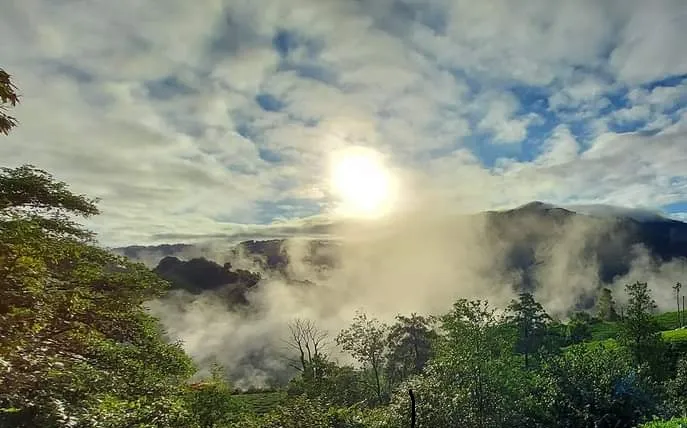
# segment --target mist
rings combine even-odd
[[[334,225],[329,232],[338,238],[335,244],[319,250],[336,261],[332,267],[312,265],[307,239],[293,238],[284,241],[283,248],[289,259],[285,274],[262,270],[255,261],[241,255],[229,260],[226,243],[208,243],[180,256],[202,256],[220,263],[230,261],[233,266],[260,272],[263,279],[247,296],[250,303],[248,310],[231,311],[213,291],[196,297],[179,290],[149,304],[151,312],[160,318],[170,338],[182,341],[186,350],[203,369],[213,362],[222,364],[237,388],[273,386],[286,381],[293,372],[287,367],[285,343],[289,322],[296,318],[315,320],[319,328],[329,332],[329,354],[345,362],[347,358],[334,347],[334,338],[342,328],[347,327],[358,309],[385,322],[392,322],[396,314],[440,314],[446,312],[457,298],[487,299],[493,307],[504,308],[522,289],[530,289],[551,316],[564,319],[586,299],[593,298],[602,286],[612,287],[617,303],[625,304],[623,285],[639,280],[649,282],[660,310],[672,310],[674,302],[671,286],[685,276],[687,270],[684,261],[657,263],[643,247],[627,248],[622,239],[607,241],[615,232],[616,222],[610,219],[574,216],[553,226],[543,224],[537,216],[525,216],[509,224],[508,233],[493,229],[486,215],[451,215],[432,212],[414,212],[374,221],[347,222]],[[604,286],[599,275],[599,256],[590,253],[589,247],[604,244],[604,257],[625,257],[631,253],[633,259],[629,273]],[[513,245],[538,235],[551,237],[536,245],[534,252],[535,266],[530,273],[512,266]],[[293,284],[291,278],[311,281],[314,285]]]

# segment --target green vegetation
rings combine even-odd
[[[15,107],[19,100],[19,97],[16,92],[16,88],[11,79],[11,76],[4,70],[0,68],[0,133],[7,135],[11,129],[17,125],[16,119],[8,114],[7,111],[10,107]]]
[[[555,322],[531,294],[522,293],[501,312],[484,301],[459,299],[447,313],[438,316],[398,315],[390,326],[361,311],[348,326],[336,335],[336,342],[356,365],[342,365],[332,357],[325,345],[328,334],[310,320],[293,320],[287,340],[292,352],[288,361],[299,373],[280,391],[237,394],[224,378],[221,366],[213,367],[210,377],[191,383],[196,368],[179,343],[168,343],[159,322],[144,309],[144,303],[166,292],[169,284],[142,265],[111,254],[95,245],[93,234],[75,220],[99,214],[95,200],[75,194],[45,171],[28,166],[0,169],[0,425],[4,427],[147,428],[401,428],[410,425],[409,389],[416,398],[417,427],[586,427],[681,426],[687,413],[687,329],[675,329],[681,322],[676,313],[654,315],[655,305],[647,284],[639,282],[625,286],[629,305],[618,315],[610,289],[602,289],[595,317],[578,311],[567,323]],[[9,79],[0,73],[0,101],[12,104],[17,100],[7,96]]]
[[[272,392],[263,392],[241,393],[235,394],[234,397],[241,405],[246,410],[257,415],[263,415],[285,403],[288,397],[285,391],[274,391]]]
[[[76,216],[97,215],[96,201],[70,193],[65,183],[55,182],[49,174],[29,165],[14,169],[4,168],[0,174],[0,276],[4,284],[0,301],[0,360],[5,370],[0,383],[0,425],[11,427],[209,427],[405,427],[409,421],[407,389],[412,388],[417,396],[417,427],[466,426],[482,427],[579,426],[605,421],[613,426],[633,426],[658,417],[682,416],[687,410],[686,328],[659,332],[661,327],[674,327],[674,313],[653,315],[654,305],[646,283],[629,284],[626,289],[630,298],[624,318],[606,322],[578,312],[565,324],[554,322],[532,295],[523,293],[501,313],[484,301],[459,300],[442,317],[400,316],[389,326],[361,311],[335,339],[359,364],[344,367],[329,357],[323,344],[328,334],[309,320],[293,320],[289,340],[298,374],[283,391],[234,393],[216,366],[209,378],[189,384],[195,369],[179,344],[165,343],[159,323],[144,310],[142,303],[163,293],[168,285],[147,268],[113,255],[93,245],[92,234],[73,221]]]
[[[641,428],[687,428],[687,418],[678,418],[665,421],[655,421],[644,424]]]

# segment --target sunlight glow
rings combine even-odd
[[[349,216],[372,218],[376,218],[388,213],[392,207],[395,194],[394,180],[390,172],[383,162],[380,154],[373,150],[360,147],[347,149],[335,155],[332,160],[331,177],[331,190],[340,203],[339,208],[340,213]]]

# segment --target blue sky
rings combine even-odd
[[[14,75],[24,98],[15,112],[22,125],[0,145],[0,157],[10,166],[30,162],[69,182],[78,191],[102,198],[103,215],[89,223],[107,244],[146,243],[162,236],[202,236],[253,228],[269,229],[331,220],[332,195],[327,187],[328,154],[349,146],[364,146],[379,151],[401,182],[405,201],[467,212],[518,205],[536,199],[558,204],[606,204],[663,210],[676,218],[687,218],[687,43],[687,8],[682,0],[639,1],[441,0],[270,0],[126,1],[23,0],[4,5],[0,23],[0,65]]]

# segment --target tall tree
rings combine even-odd
[[[542,346],[546,337],[548,324],[551,322],[551,318],[544,310],[540,303],[538,303],[530,293],[521,293],[518,299],[511,302],[507,309],[509,313],[507,318],[517,329],[518,335],[518,339],[516,343],[516,351],[520,353],[524,356],[525,367],[529,367],[529,356],[537,353]]]
[[[614,300],[612,295],[612,291],[608,288],[603,288],[599,296],[597,301],[596,308],[597,317],[602,320],[607,321],[615,321],[619,318],[616,310],[616,304]]]
[[[6,113],[10,107],[15,107],[19,100],[19,97],[16,92],[16,87],[13,83],[9,74],[0,67],[0,133],[7,135],[12,128],[16,126],[17,122],[15,118]]]
[[[646,282],[637,282],[624,286],[629,297],[626,314],[621,326],[620,342],[630,349],[637,363],[647,362],[655,353],[657,348],[661,343],[660,328],[652,315],[657,307]]]
[[[356,314],[350,327],[341,331],[336,339],[337,344],[341,346],[344,351],[348,352],[360,363],[371,370],[373,377],[375,392],[377,399],[380,403],[384,401],[382,385],[383,385],[382,378],[385,362],[386,338],[388,327],[375,318],[368,318],[364,312],[359,311]]]
[[[433,318],[421,316],[414,313],[409,316],[398,315],[394,324],[390,327],[388,338],[387,367],[388,379],[392,384],[396,384],[411,375],[420,373],[432,355],[432,346],[438,335],[432,327]]]

